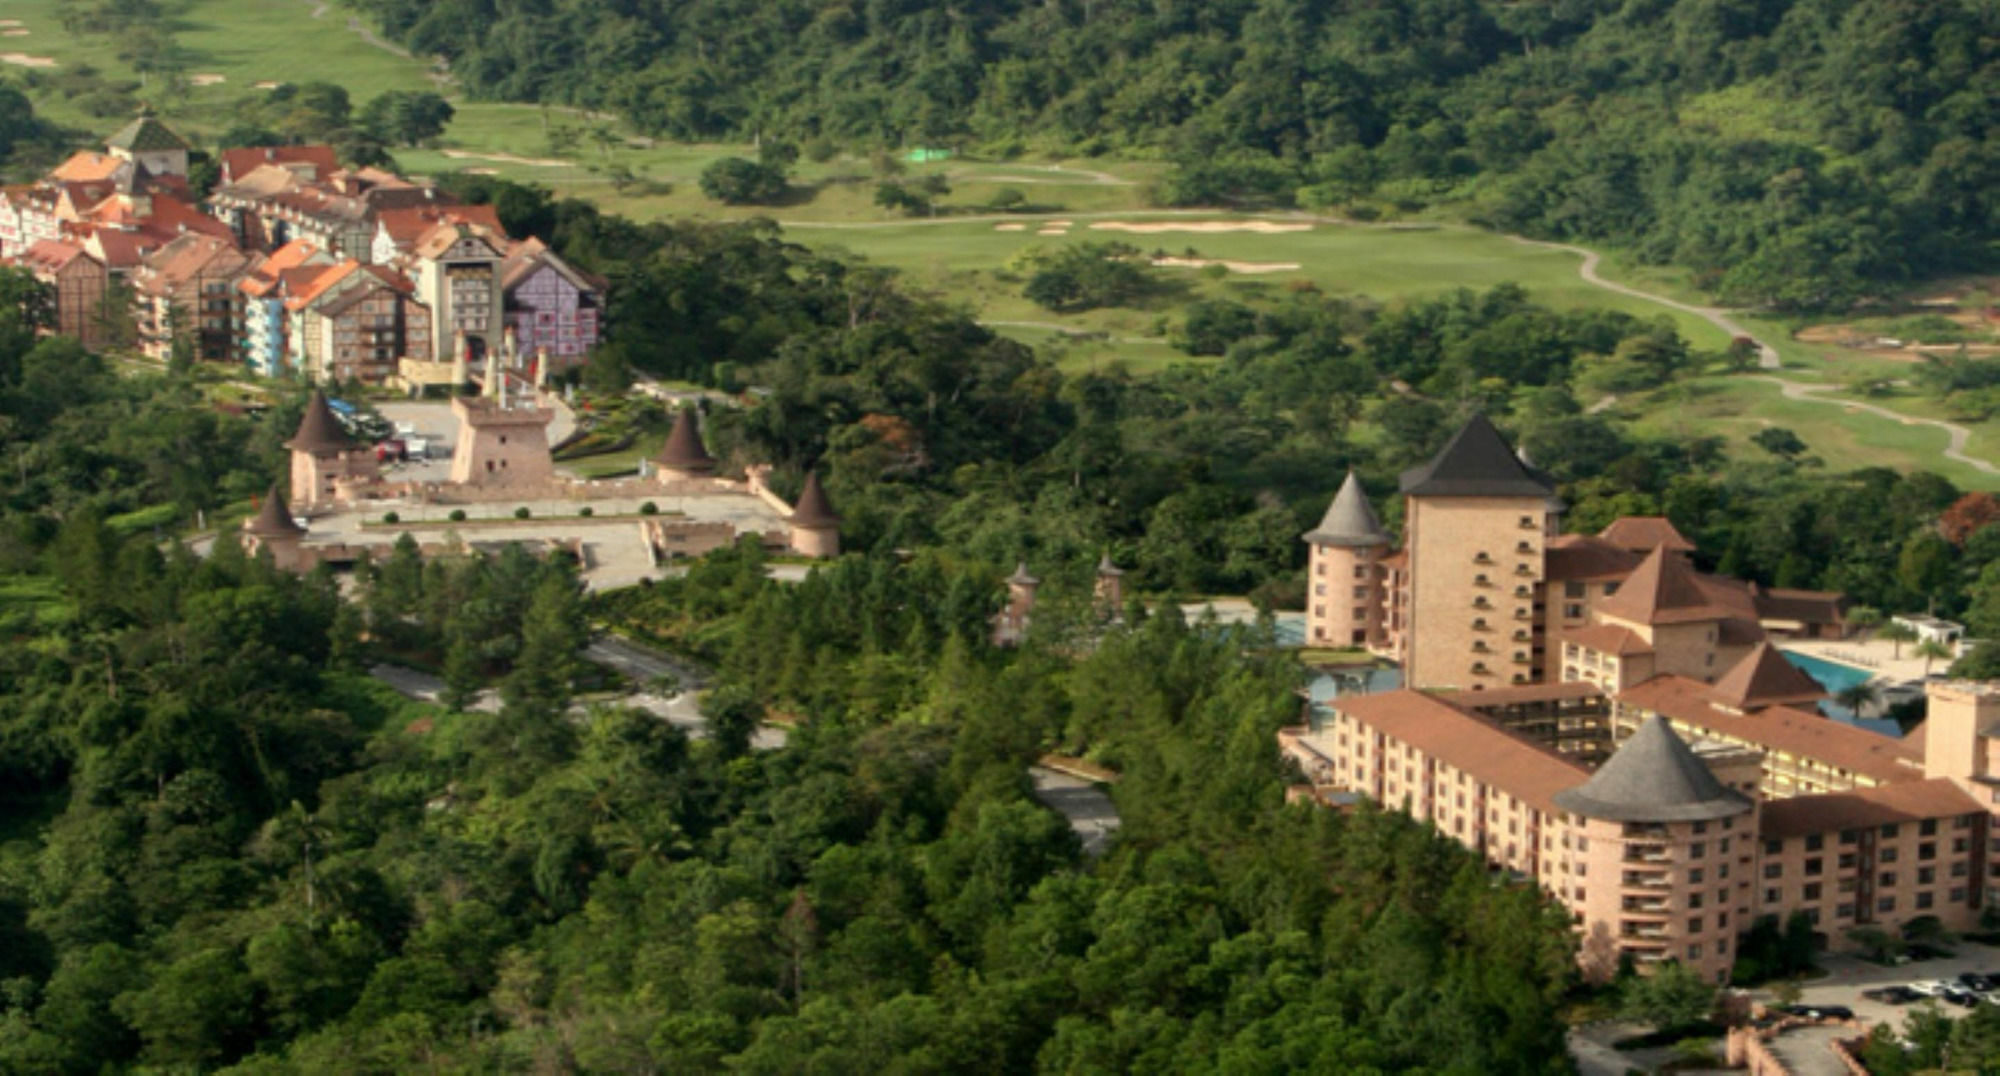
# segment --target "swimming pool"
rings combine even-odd
[[[1789,650],[1782,650],[1786,658],[1813,678],[1832,696],[1847,688],[1872,679],[1874,673],[1864,669]]]

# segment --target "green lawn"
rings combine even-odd
[[[303,0],[189,0],[177,20],[176,41],[190,53],[189,75],[222,75],[223,82],[189,87],[183,95],[170,95],[156,86],[139,94],[171,122],[191,134],[213,134],[233,121],[231,104],[262,82],[330,81],[347,86],[357,106],[383,91],[433,88],[426,62],[405,58],[370,44],[346,27],[349,12]],[[23,69],[11,65],[5,70],[44,70],[51,74],[86,63],[109,79],[138,79],[129,64],[117,58],[118,41],[105,35],[70,36],[58,20],[67,0],[8,0],[0,6],[0,17],[19,21],[28,35],[0,38],[0,52],[51,58],[59,65],[52,69]],[[37,112],[60,122],[107,134],[130,117],[93,117],[81,109],[72,94],[48,89],[33,93]],[[311,14],[321,6],[325,13],[316,20]]]

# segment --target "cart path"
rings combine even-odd
[[[1842,398],[1830,398],[1818,394],[1835,390],[1840,386],[1823,383],[1803,383],[1767,375],[1759,375],[1758,379],[1776,384],[1786,398],[1861,410],[1906,425],[1927,425],[1943,430],[1948,434],[1948,444],[1941,454],[1947,459],[1964,464],[1989,475],[2000,475],[2000,468],[1986,460],[1967,455],[1964,451],[1972,433],[1967,427],[1947,421],[1913,416],[1876,405]]]

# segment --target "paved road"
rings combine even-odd
[[[1834,1044],[1838,1039],[1854,1037],[1856,1032],[1848,1028],[1830,1025],[1795,1028],[1784,1032],[1769,1042],[1770,1049],[1794,1076],[1848,1076],[1848,1069],[1834,1049]]]
[[[1085,855],[1095,857],[1106,851],[1120,824],[1116,809],[1109,796],[1095,783],[1039,766],[1032,766],[1029,771],[1037,800],[1065,816],[1080,839]]]
[[[1972,467],[1986,474],[2000,474],[2000,468],[1986,460],[1966,455],[1964,450],[1969,442],[1970,432],[1966,427],[1946,421],[1912,416],[1875,405],[1851,400],[1826,398],[1817,394],[1838,389],[1836,385],[1803,383],[1772,376],[1763,376],[1758,379],[1778,384],[1784,397],[1863,411],[1907,425],[1926,425],[1944,430],[1948,436],[1948,446],[1941,454],[1947,458]]]
[[[639,689],[612,702],[647,712],[685,731],[692,740],[706,737],[708,731],[699,709],[698,692],[706,681],[703,671],[663,651],[614,636],[600,636],[587,645],[585,656],[608,666],[630,678]],[[439,702],[445,686],[442,680],[427,673],[397,665],[379,664],[369,669],[371,676],[409,697],[432,703]],[[760,751],[784,747],[788,739],[785,728],[767,725],[757,728],[751,745]],[[496,714],[501,707],[497,690],[483,691],[467,709]],[[677,691],[668,695],[644,689],[646,685],[666,674],[679,680]],[[570,713],[578,717],[588,714],[588,704],[573,704]]]

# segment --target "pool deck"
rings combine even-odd
[[[1885,640],[1856,637],[1843,640],[1785,640],[1778,645],[1783,649],[1869,672],[1879,686],[1922,680],[1927,675],[1925,660],[1912,656],[1915,644],[1903,643],[1898,657],[1896,644]],[[1930,673],[1941,672],[1951,664],[1947,659],[1931,662]],[[1865,663],[1857,661],[1857,657],[1865,659]]]

